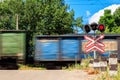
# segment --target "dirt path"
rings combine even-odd
[[[0,80],[95,80],[93,79],[97,76],[95,75],[89,75],[85,72],[80,70],[74,70],[70,71],[66,70],[0,70]]]

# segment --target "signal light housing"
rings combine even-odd
[[[98,24],[97,23],[93,23],[90,25],[92,30],[94,31],[97,30],[98,26]]]
[[[84,31],[87,33],[91,32],[89,31],[91,30],[89,25],[88,24],[84,26]]]
[[[102,24],[101,23],[98,27],[98,29],[100,32],[104,32],[105,30],[105,26]]]
[[[101,33],[105,31],[105,26],[103,24],[99,24],[99,25],[96,23],[91,23],[93,24],[88,25],[90,24],[86,24],[83,28],[86,34],[87,33],[88,33],[92,30],[95,32],[97,30],[101,32]]]

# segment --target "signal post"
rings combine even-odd
[[[88,40],[88,42],[85,46],[85,53],[88,54],[88,53],[93,51],[94,55],[93,65],[94,69],[98,69],[102,71],[104,71],[108,68],[105,68],[108,66],[105,65],[104,67],[103,63],[107,63],[107,61],[102,62],[98,60],[100,59],[97,59],[96,52],[97,51],[101,53],[102,55],[105,51],[104,50],[105,45],[100,41],[104,38],[104,36],[103,32],[105,31],[105,26],[103,24],[99,24],[99,26],[97,23],[93,23],[89,25],[90,24],[88,24],[84,26],[84,30],[86,34],[84,37],[85,40]],[[94,35],[92,36],[88,36],[87,34],[91,31],[95,32],[94,33]],[[99,31],[101,34],[98,36],[96,36],[96,31]]]
[[[97,23],[93,23],[89,25],[90,24],[88,24],[84,26],[84,30],[86,34],[84,37],[85,39],[89,41],[87,45],[85,45],[85,51],[86,49],[85,53],[88,53],[92,51],[94,52],[94,59],[96,59],[97,58],[96,53],[96,51],[99,51],[100,53],[104,53],[104,49],[105,45],[101,42],[99,41],[102,40],[104,38],[104,34],[103,33],[105,30],[105,26],[103,24],[99,24],[99,26]],[[94,30],[94,36],[93,37],[91,36],[86,35],[92,30],[93,32]],[[97,39],[96,35],[96,31],[102,32],[101,33]]]

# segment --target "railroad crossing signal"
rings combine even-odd
[[[90,51],[96,50],[102,53],[104,53],[105,52],[103,48],[105,45],[101,42],[99,41],[101,40],[105,37],[104,36],[102,33],[98,38],[95,38],[85,35],[84,38],[89,41],[87,45],[85,45],[86,50],[84,51],[87,53],[92,52]]]
[[[92,29],[94,32],[97,30],[101,32],[102,34],[105,30],[105,26],[103,24],[99,24],[99,25],[96,23],[91,23],[93,24],[88,25],[90,24],[86,24],[84,27],[83,26],[85,33],[89,33]]]

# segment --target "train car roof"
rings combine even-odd
[[[69,34],[71,35],[68,34],[66,35],[36,35],[36,38],[84,38],[84,35],[86,35],[86,34]],[[105,38],[110,39],[115,39],[119,37],[120,37],[120,34],[105,34]],[[87,34],[89,37],[90,36],[94,36],[94,34]],[[99,36],[99,34],[95,35],[98,36]]]

